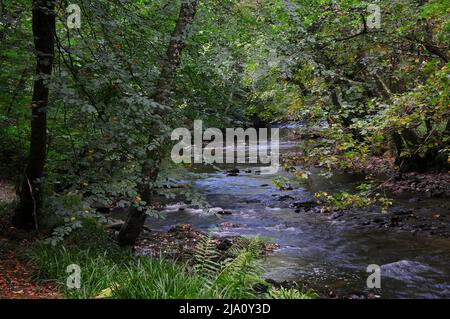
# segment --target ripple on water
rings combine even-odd
[[[391,298],[406,297],[423,297],[427,298],[444,297],[450,298],[450,245],[446,242],[428,241],[410,234],[400,235],[389,229],[382,229],[377,231],[360,229],[346,219],[338,220],[329,220],[320,214],[295,214],[293,209],[289,208],[289,200],[279,200],[284,196],[290,196],[297,200],[310,199],[315,191],[329,188],[338,190],[351,188],[359,181],[353,176],[336,175],[331,180],[322,178],[316,172],[309,180],[311,193],[301,187],[293,191],[278,192],[272,184],[273,176],[257,175],[254,168],[250,170],[239,166],[240,173],[236,176],[228,176],[223,172],[204,175],[195,183],[197,190],[205,196],[210,204],[232,212],[231,216],[218,216],[203,209],[196,209],[184,204],[170,205],[163,210],[168,214],[165,220],[151,221],[151,227],[157,229],[166,229],[176,223],[188,223],[200,230],[208,230],[223,222],[228,222],[246,225],[246,227],[217,230],[219,234],[224,236],[247,235],[270,237],[282,247],[273,255],[266,259],[267,276],[279,281],[290,280],[312,280],[345,292],[362,291],[366,289],[367,265],[375,263],[382,265],[382,296]],[[281,153],[295,147],[295,142],[284,142],[281,148]],[[430,213],[437,214],[436,203],[431,204]],[[286,176],[290,174],[280,170],[280,175]],[[425,205],[421,202],[407,205]]]

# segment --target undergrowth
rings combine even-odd
[[[297,290],[276,290],[262,279],[262,258],[259,240],[251,240],[249,244],[232,246],[225,258],[218,254],[211,236],[205,236],[198,245],[194,258],[194,267],[187,263],[166,260],[162,257],[158,258],[151,258],[133,255],[132,251],[119,248],[108,236],[102,228],[94,222],[87,222],[81,228],[73,232],[64,242],[57,245],[50,245],[43,242],[36,244],[26,251],[25,257],[36,269],[35,275],[38,280],[50,281],[56,284],[65,297],[77,299],[106,298],[131,299],[244,299],[255,298],[294,298],[298,299],[314,297],[310,294],[304,294]],[[70,265],[80,266],[80,289],[72,288],[66,284],[73,274]]]

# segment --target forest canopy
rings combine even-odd
[[[277,124],[300,123],[306,131],[301,153],[282,162],[288,171],[301,164],[303,168],[295,175],[307,178],[313,166],[327,171],[344,170],[369,174],[369,166],[379,159],[389,179],[398,174],[438,172],[448,174],[450,159],[449,57],[450,28],[448,0],[180,0],[32,0],[0,0],[0,160],[1,178],[16,186],[17,198],[11,218],[14,227],[46,233],[56,243],[81,226],[79,216],[98,214],[101,208],[126,207],[127,216],[116,238],[121,246],[133,246],[143,230],[146,218],[159,216],[156,198],[170,178],[193,167],[170,162],[171,132],[178,127],[193,129],[194,121],[202,120],[205,126],[224,130],[229,127],[260,128]],[[363,200],[357,195],[332,197],[320,192],[317,198],[338,207],[345,203],[372,204],[376,201],[392,202],[379,194]],[[359,188],[367,196],[377,194],[378,185]],[[273,182],[279,187],[284,181]]]

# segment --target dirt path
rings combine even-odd
[[[55,286],[48,283],[37,283],[33,280],[32,275],[33,269],[28,265],[19,259],[17,255],[17,251],[26,247],[28,243],[27,241],[18,242],[16,239],[9,239],[14,237],[15,231],[10,224],[10,215],[8,211],[1,211],[0,216],[0,299],[51,299],[62,298]],[[11,203],[15,198],[15,194],[14,187],[7,183],[0,180],[0,204]]]
[[[0,299],[57,299],[61,297],[60,295],[54,286],[50,284],[35,283],[30,276],[32,271],[29,266],[20,261],[17,257],[16,253],[13,251],[3,255],[0,261]]]

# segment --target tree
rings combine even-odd
[[[179,16],[174,30],[171,35],[170,40],[165,59],[162,66],[154,97],[155,102],[161,106],[158,116],[164,118],[168,105],[173,83],[175,79],[177,70],[181,62],[181,55],[186,43],[186,39],[196,13],[197,4],[197,0],[182,0]],[[147,203],[151,203],[152,200],[153,186],[158,176],[163,155],[163,147],[164,143],[167,139],[166,132],[161,128],[162,124],[150,135],[150,140],[158,139],[157,134],[163,135],[160,141],[160,146],[153,150],[147,151],[147,159],[142,168],[142,180],[138,188],[143,200]],[[146,217],[146,213],[132,206],[128,215],[127,219],[120,232],[118,239],[120,245],[133,245],[136,241],[142,230]]]
[[[290,119],[321,125],[325,118],[328,122],[327,139],[322,150],[315,147],[309,151],[320,157],[313,160],[345,167],[360,163],[372,155],[394,156],[401,171],[448,170],[448,134],[445,128],[449,125],[448,94],[443,93],[448,85],[448,33],[446,27],[448,23],[448,5],[439,0],[421,1],[378,1],[382,22],[379,27],[369,26],[368,1],[308,1],[293,1],[280,5],[284,13],[272,18],[274,29],[283,30],[279,37],[263,43],[260,56],[255,55],[253,64],[247,71],[253,93],[253,103],[277,110],[282,105]],[[284,63],[270,61],[267,47],[277,56],[284,57]],[[336,160],[329,157],[330,152],[336,155]]]
[[[46,155],[47,135],[47,109],[49,98],[49,93],[48,82],[51,78],[54,57],[55,17],[55,0],[33,0],[32,9],[32,27],[34,40],[36,59],[36,69],[31,107],[32,112],[31,117],[31,127],[30,144],[28,162],[20,185],[19,194],[20,201],[13,218],[14,223],[18,228],[29,229],[39,229],[39,218],[42,209],[43,193],[43,178]]]

